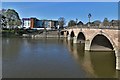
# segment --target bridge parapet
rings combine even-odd
[[[67,27],[67,29],[71,29],[80,28],[85,28],[98,29],[109,29],[120,30],[119,26],[86,26],[84,25],[80,26],[82,25],[79,25],[75,26]]]

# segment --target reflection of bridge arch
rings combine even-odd
[[[91,64],[93,68],[94,72],[96,75],[96,76],[101,77],[115,77],[113,78],[117,77],[116,74],[115,66],[116,62],[115,64],[116,60],[115,62],[115,56],[114,52],[90,52],[90,58]]]
[[[82,44],[83,45],[76,44],[72,44],[70,40],[69,39],[68,43],[67,47],[68,45],[68,51],[69,49],[70,53],[72,56],[77,62],[81,67],[82,65],[82,67],[86,72],[91,74],[94,75],[95,75],[94,72],[93,68],[91,64],[90,54],[86,52],[85,53],[83,49],[84,45]]]
[[[116,74],[117,74],[115,68],[115,55],[113,53],[115,52],[91,52],[85,51],[85,52],[80,49],[83,49],[79,46],[82,46],[78,44],[74,44],[72,45],[70,41],[69,45],[67,45],[70,52],[70,53],[74,59],[78,62],[78,65],[79,63],[81,67],[82,65],[82,67],[86,72],[91,74],[93,76],[97,78],[98,77],[102,77],[106,78],[107,77],[112,77],[110,78],[115,77],[113,78],[117,77]]]

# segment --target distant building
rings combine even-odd
[[[42,20],[38,20],[37,23],[37,28],[44,28],[43,23],[43,21]]]
[[[22,20],[22,24],[23,28],[30,28],[30,22],[31,24],[30,18],[23,18]]]
[[[112,20],[110,23],[111,26],[119,26],[120,20]]]
[[[39,28],[44,27],[42,25],[42,21],[37,19],[38,18],[23,18],[22,21],[22,26],[25,28]]]
[[[44,27],[53,29],[57,29],[58,23],[58,21],[54,20],[44,20]]]
[[[39,20],[36,18],[31,18],[30,21],[31,19],[31,24],[30,28],[40,28],[41,27],[40,24],[40,20]]]
[[[36,18],[24,18],[22,19],[23,25],[23,27],[26,28],[32,28],[30,29],[35,28],[44,28],[53,29],[57,29],[58,23],[58,21],[56,20],[40,20]]]
[[[57,28],[59,24],[60,23],[56,20],[53,20],[54,24],[53,28],[57,29]]]

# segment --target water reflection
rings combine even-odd
[[[5,53],[1,55],[5,57],[5,59],[9,59],[7,58],[12,57],[12,59],[17,58],[17,57],[19,54],[20,49],[21,45],[21,41],[22,42],[20,38],[10,38],[12,39],[8,38],[2,38],[2,53]],[[8,53],[10,54],[5,54]]]
[[[66,44],[64,44],[64,40],[58,39],[31,39],[27,38],[21,39],[10,38],[8,39],[4,38],[3,41],[3,77],[6,78],[82,78],[87,77],[86,74],[83,69],[80,68],[71,57],[67,48]],[[5,41],[9,40],[8,43]]]
[[[95,74],[99,77],[116,77],[115,74],[116,76],[115,63],[116,65],[115,58],[114,52],[90,52],[90,57],[93,69]]]
[[[120,72],[115,69],[115,63],[116,65],[115,57],[115,53],[113,52],[92,52],[84,51],[85,44],[79,44],[81,43],[77,44],[73,44],[72,41],[69,41],[67,42],[69,50],[74,58],[75,58],[77,62],[78,62],[80,66],[83,66],[84,70],[88,73],[89,77],[94,77],[98,78],[96,77],[109,78],[114,78],[119,77]]]
[[[92,52],[84,51],[85,45],[86,44],[73,44],[73,40],[69,41],[66,39],[47,39],[45,38],[41,39],[15,38],[3,38],[2,47],[3,45],[3,75],[4,77],[8,77],[23,78],[21,77],[28,78],[51,78],[49,77],[63,78],[67,77],[68,78],[77,78],[94,77],[98,78],[99,77],[107,77],[111,78],[120,77],[120,71],[115,70],[115,56],[114,52]]]

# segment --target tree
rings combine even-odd
[[[5,21],[6,17],[5,16],[0,14],[0,16],[1,28],[5,28],[5,27],[7,24],[6,19]]]
[[[95,20],[94,22],[93,20],[93,25],[96,26],[100,26],[101,22],[100,20]]]
[[[1,9],[3,10],[0,10],[0,19],[1,27],[0,25],[1,28],[5,28],[7,24],[5,15],[2,14],[4,14],[6,10],[5,9]]]
[[[104,18],[103,25],[104,26],[106,27],[110,25],[108,18]]]
[[[15,20],[15,24],[16,26],[20,26],[22,24],[21,20],[17,20],[19,19]]]
[[[6,26],[9,26],[9,28],[14,28],[21,25],[22,24],[19,16],[17,12],[13,9],[7,9],[6,11],[2,12],[2,16],[3,15],[7,18],[4,20],[8,23],[7,24]]]
[[[68,23],[68,27],[75,26],[76,25],[76,21],[72,20],[71,19]]]
[[[65,24],[65,18],[64,17],[60,17],[58,20],[59,25],[60,29],[61,27],[62,29]]]

